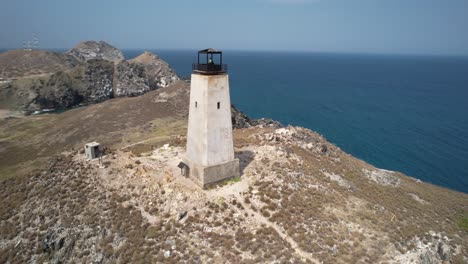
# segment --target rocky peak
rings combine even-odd
[[[146,51],[134,59],[128,61],[132,64],[136,64],[144,66],[145,71],[145,75],[148,80],[148,84],[151,90],[159,88],[166,87],[171,84],[180,79],[169,65],[169,64],[151,52]]]
[[[80,43],[76,46],[70,50],[65,53],[71,55],[81,62],[87,61],[91,59],[102,59],[115,62],[121,61],[125,59],[123,53],[118,49],[103,41],[86,41]]]
[[[130,61],[135,62],[145,65],[146,65],[159,62],[160,61],[164,62],[155,54],[149,51],[143,51],[145,52],[141,54],[135,58]]]

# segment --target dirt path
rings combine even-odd
[[[147,139],[134,143],[127,145],[121,148],[121,150],[127,149],[127,148],[141,144],[152,140],[159,139],[169,139],[173,137],[174,136],[160,136],[158,137],[154,137]]]
[[[278,233],[281,238],[285,240],[296,253],[303,258],[311,261],[314,263],[320,263],[320,261],[313,257],[311,253],[306,252],[302,250],[294,240],[287,234],[282,230],[282,228],[275,223],[272,222],[259,213],[252,210],[248,205],[244,203],[241,193],[247,191],[249,186],[249,180],[247,176],[243,175],[241,178],[241,181],[217,189],[206,191],[207,196],[216,199],[222,197],[227,200],[230,197],[235,197],[237,201],[241,203],[247,213],[253,218],[254,222],[265,225],[274,229]]]
[[[0,119],[5,118],[9,116],[10,111],[5,109],[0,109]]]

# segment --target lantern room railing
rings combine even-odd
[[[192,64],[192,72],[195,73],[211,75],[216,74],[222,74],[227,73],[228,69],[228,68],[227,64],[201,64],[196,63]]]

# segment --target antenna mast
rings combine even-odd
[[[38,36],[34,33],[33,32],[32,37],[33,47],[31,48],[35,49],[39,49],[39,40]]]
[[[32,33],[32,38],[29,40],[23,40],[22,45],[23,49],[29,51],[33,50],[34,49],[38,49],[39,47],[39,37],[35,34],[37,33]]]

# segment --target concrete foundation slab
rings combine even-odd
[[[239,169],[239,160],[237,159],[227,162],[211,166],[205,166],[191,162],[187,159],[183,157],[183,161],[189,168],[190,172],[188,173],[190,178],[199,186],[204,189],[217,183],[219,183],[225,180],[240,176]]]

